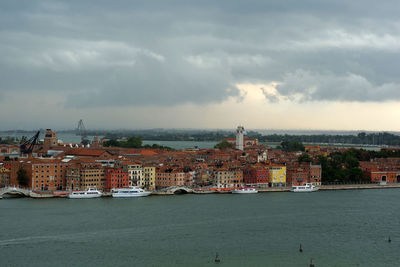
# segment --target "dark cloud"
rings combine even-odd
[[[333,100],[338,101],[377,101],[400,100],[399,88],[400,30],[397,17],[400,8],[396,1],[381,3],[370,0],[359,2],[339,1],[323,2],[314,0],[300,1],[264,1],[260,0],[240,1],[104,1],[39,1],[1,1],[0,9],[0,92],[29,91],[39,95],[49,91],[59,93],[66,107],[123,106],[138,105],[177,105],[189,102],[199,104],[220,102],[231,96],[239,96],[236,83],[278,83],[277,92],[288,99],[303,101]],[[277,96],[263,90],[264,95],[271,102],[277,101]]]

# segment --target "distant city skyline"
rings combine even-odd
[[[138,129],[161,128],[234,129],[239,125],[244,125],[245,129],[260,129],[364,131],[400,131],[400,27],[398,21],[399,5],[394,1],[377,2],[370,0],[355,3],[342,0],[323,3],[313,0],[307,2],[270,0],[232,1],[121,1],[15,1],[0,2],[0,130],[18,129],[29,130],[42,128],[73,129],[82,118],[88,129]]]

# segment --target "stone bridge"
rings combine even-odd
[[[179,186],[177,187],[170,187],[166,188],[163,190],[161,191],[164,191],[170,194],[178,194],[193,193],[193,189],[187,187]]]
[[[31,192],[32,191],[27,189],[16,187],[2,187],[4,188],[0,188],[0,197],[1,199],[4,194],[18,195],[25,196],[29,197]]]

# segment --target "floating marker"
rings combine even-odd
[[[215,262],[218,263],[220,262],[220,257],[219,259],[218,253],[216,253]]]

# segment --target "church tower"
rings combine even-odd
[[[244,150],[244,133],[245,131],[243,126],[239,126],[237,127],[236,136],[236,149],[240,150]]]

